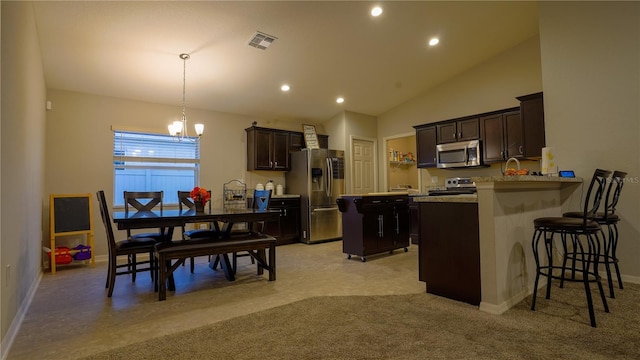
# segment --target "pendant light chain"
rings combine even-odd
[[[186,95],[186,60],[190,58],[190,54],[181,54],[179,58],[183,59],[183,82],[182,103],[182,119],[184,123],[184,128],[185,136],[187,131],[186,126],[186,107],[185,103]]]
[[[183,78],[182,101],[182,117],[179,121],[175,121],[171,124],[168,127],[170,135],[179,141],[189,138],[188,131],[186,115],[186,60],[190,59],[190,54],[183,53],[178,56],[183,60]],[[204,129],[204,124],[195,124],[195,130],[198,138],[192,139],[197,141],[202,134]]]

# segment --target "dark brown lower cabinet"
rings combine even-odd
[[[265,233],[275,237],[278,245],[282,245],[300,242],[300,198],[296,197],[297,198],[271,198],[269,204],[269,209],[280,210],[280,223],[275,222],[265,223]]]
[[[428,202],[420,202],[419,280],[426,282],[426,292],[432,294],[475,305],[479,305],[481,300],[479,229],[478,218],[478,203]]]
[[[338,201],[339,208],[342,213],[343,243],[343,252],[347,254],[350,259],[352,255],[358,255],[364,263],[367,256],[403,248],[406,252],[409,245],[410,218],[408,204],[409,200],[407,195],[393,195],[391,196],[342,196]]]
[[[411,196],[409,201],[410,223],[410,236],[411,244],[418,245],[420,236],[420,202],[414,202]]]

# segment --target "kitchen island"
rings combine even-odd
[[[480,310],[495,314],[501,314],[526,297],[532,292],[535,275],[535,263],[531,249],[531,239],[533,232],[533,220],[538,217],[553,216],[561,216],[563,212],[580,208],[580,190],[583,179],[540,176],[495,176],[493,177],[471,177],[477,188],[477,196],[422,196],[414,197],[414,201],[434,203],[467,202],[477,202],[478,237],[481,293]],[[447,226],[438,231],[446,238]],[[429,221],[424,214],[420,214],[421,221]],[[425,239],[425,234],[421,234],[420,245]],[[457,238],[454,233],[451,238]]]
[[[377,193],[353,195],[342,195],[337,201],[339,209],[342,214],[343,251],[350,259],[352,255],[359,256],[364,263],[368,256],[385,252],[392,253],[395,249],[404,248],[404,252],[408,251],[409,241],[410,221],[408,204],[409,200],[407,193],[390,192],[392,193]]]
[[[417,228],[415,232],[419,238],[419,280],[426,283],[426,292],[432,294],[476,305],[480,305],[481,295],[480,261],[478,211],[477,195],[421,196],[411,197],[417,208]]]

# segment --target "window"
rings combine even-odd
[[[178,203],[177,190],[191,190],[199,181],[200,149],[199,142],[194,138],[179,142],[169,135],[143,133],[119,131],[114,131],[113,163],[114,167],[114,206],[124,206],[123,191],[164,191],[163,204],[168,205]]]

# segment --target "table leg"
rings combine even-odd
[[[163,227],[162,226],[161,231],[163,235],[163,241],[167,241],[171,243],[173,235],[174,231],[174,227],[173,226],[169,226],[167,227]],[[172,271],[168,276],[167,278],[168,282],[168,286],[167,287],[169,291],[175,291],[175,281],[174,276]],[[167,260],[165,264],[165,269],[170,269],[171,267],[171,261]],[[160,267],[160,264],[156,265]]]
[[[234,269],[233,269],[227,253],[221,255],[220,263],[223,270],[225,274],[225,277],[230,281],[234,281],[235,279],[234,273]]]

